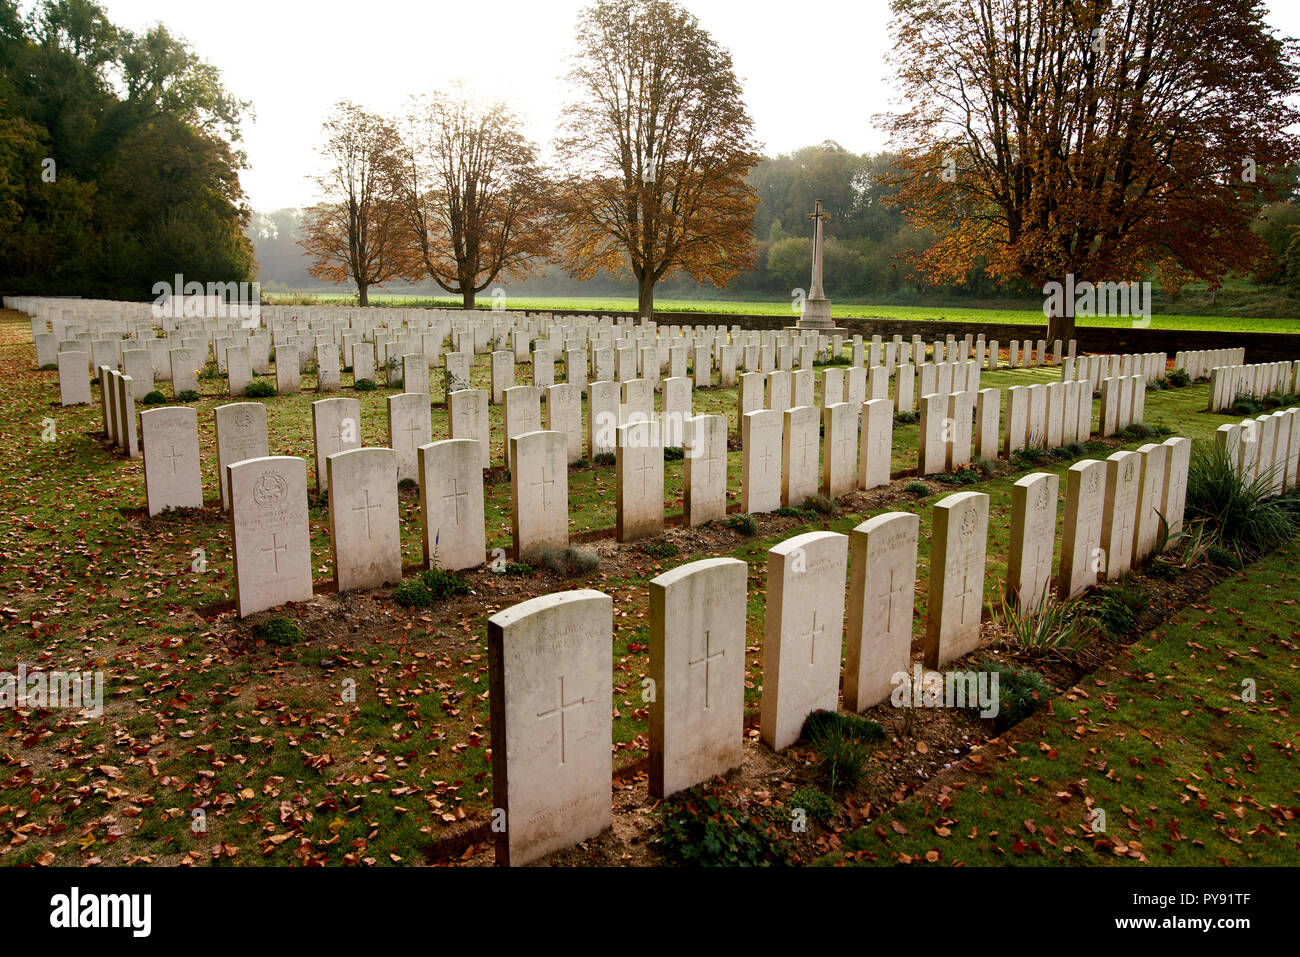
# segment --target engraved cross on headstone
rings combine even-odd
[[[886,630],[892,632],[894,628],[894,618],[895,596],[901,602],[909,583],[905,580],[898,580],[897,569],[890,569],[889,576],[889,587],[878,594],[877,599],[887,601],[887,617]]]
[[[163,456],[168,459],[172,465],[173,471],[173,475],[177,474],[178,468],[176,460],[184,457],[181,453],[177,452],[175,446],[172,444],[169,448],[169,452]]]
[[[273,574],[278,577],[279,573],[278,562],[279,552],[288,552],[288,546],[282,546],[278,545],[278,535],[273,532],[273,544],[269,547],[263,547],[260,551],[264,553],[271,552],[273,556],[274,566],[274,570]]]
[[[363,513],[366,521],[367,537],[368,541],[372,539],[372,531],[370,514],[371,510],[381,508],[381,504],[377,503],[371,504],[369,501],[369,489],[363,489],[365,500],[364,504],[358,504],[353,506],[352,510],[354,513],[359,511]]]
[[[560,723],[560,734],[561,766],[567,762],[567,712],[585,705],[586,701],[585,697],[572,701],[566,702],[564,693],[565,677],[560,675],[558,679],[559,689],[558,706],[538,714],[539,721],[558,715]]]
[[[444,493],[443,500],[452,499],[454,514],[453,525],[460,526],[460,519],[462,499],[467,500],[469,494],[467,490],[460,490],[459,487],[458,479],[452,478],[449,484],[451,490]]]
[[[963,572],[963,589],[960,595],[961,600],[959,624],[965,624],[965,620],[967,605],[967,598],[976,592],[970,587],[969,578],[969,572]]]
[[[711,676],[711,661],[725,656],[725,649],[710,653],[710,644],[711,632],[707,629],[704,634],[706,649],[703,657],[688,661],[688,666],[692,668],[703,663],[705,667],[705,709],[711,708],[710,696]]]
[[[545,510],[548,506],[547,490],[555,484],[555,478],[546,479],[546,466],[542,465],[542,477],[532,483],[532,487],[536,488],[540,487],[542,496],[542,506]]]
[[[815,650],[817,637],[825,632],[826,628],[824,624],[819,628],[817,626],[817,614],[814,610],[812,621],[809,632],[806,637],[810,639],[810,666],[815,664]]]

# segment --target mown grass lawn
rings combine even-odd
[[[400,608],[383,589],[366,597],[373,627],[348,637],[280,649],[231,639],[232,615],[214,610],[233,597],[227,521],[212,510],[151,521],[122,513],[145,506],[141,463],[110,456],[95,437],[102,428],[98,406],[59,409],[56,372],[36,370],[26,317],[0,315],[0,370],[7,384],[0,396],[0,586],[0,667],[104,671],[108,686],[105,718],[91,721],[57,711],[0,712],[0,862],[410,863],[423,861],[427,847],[459,819],[483,819],[491,807],[485,618],[510,603],[510,578],[483,572],[470,576],[481,602],[468,614]],[[595,587],[615,596],[615,737],[620,765],[645,755],[647,724],[639,683],[647,671],[647,579],[706,552],[657,559],[634,551],[631,560],[554,587]],[[817,527],[845,531],[874,513],[841,508],[833,515],[787,519],[778,530],[717,548],[750,562],[748,698],[756,706],[761,682],[765,550],[783,538]],[[315,382],[305,376],[303,394],[266,399],[272,453],[304,456],[314,480],[310,411]],[[613,527],[615,489],[613,468],[591,467],[570,472],[570,531],[574,534]],[[1205,385],[1148,394],[1148,420],[1202,441],[1231,417],[1204,414]],[[1015,469],[972,487],[992,496],[987,596],[1003,575]],[[226,402],[222,380],[205,380],[197,406],[205,485],[209,499],[216,494],[213,408]],[[386,445],[386,389],[356,394],[346,374],[343,393],[361,399],[364,444]],[[949,488],[935,483],[924,501],[900,494],[888,507],[915,510],[923,521],[917,621],[923,620],[930,506]],[[495,475],[487,494],[489,547],[509,545],[508,484]],[[317,502],[311,509],[313,571],[319,588],[330,580],[328,517]],[[736,391],[714,388],[695,392],[695,411],[725,413],[736,429]],[[410,497],[401,503],[404,560],[420,561],[418,503]],[[915,467],[917,426],[897,426],[894,471]],[[985,387],[1051,380],[1055,370],[1014,370],[984,375]],[[668,514],[680,513],[681,462],[667,465]],[[434,439],[448,435],[445,408],[433,406]],[[356,704],[339,700],[342,677],[358,681]],[[494,461],[500,462],[500,410],[492,409]],[[730,488],[738,495],[740,454],[730,453]],[[475,387],[489,382],[485,357],[472,370]],[[195,809],[206,813],[207,830],[190,827]],[[1043,469],[1063,471],[1070,463],[1057,459]]]

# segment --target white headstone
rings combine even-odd
[[[976,492],[963,492],[945,497],[934,506],[931,539],[925,658],[926,668],[938,669],[973,650],[979,643],[989,512],[989,495]]]
[[[239,618],[286,603],[309,600],[313,595],[305,459],[277,456],[250,458],[224,467],[230,496],[236,605]]]
[[[747,564],[733,558],[712,558],[685,564],[650,581],[650,679],[654,682],[655,696],[650,702],[650,794],[662,798],[706,781],[739,765],[743,738],[746,631]]]
[[[548,595],[523,602],[488,618],[493,804],[504,814],[504,827],[495,833],[497,863],[520,866],[600,833],[611,824],[612,734],[612,599],[596,590],[579,590]],[[563,436],[554,436],[554,457],[563,461]],[[531,451],[520,447],[519,461],[530,461]],[[514,440],[527,446],[528,435]]]
[[[807,715],[817,710],[835,710],[837,705],[845,604],[845,584],[848,536],[825,531],[800,534],[777,545],[769,551],[766,590],[766,607],[760,723],[761,738],[771,749],[782,750],[798,740]]]
[[[893,686],[892,676],[909,670],[920,517],[910,512],[887,512],[860,524],[850,533],[851,569],[848,598],[847,640],[843,684],[845,709],[858,712],[888,700]]]
[[[140,415],[141,437],[144,454],[144,472],[148,513],[151,517],[171,508],[202,508],[203,500],[196,409],[182,406],[144,410]]]
[[[421,476],[421,509],[424,564],[426,568],[437,567],[453,570],[477,567],[483,563],[486,551],[484,493],[480,443],[472,439],[449,439],[421,446],[418,451]]]

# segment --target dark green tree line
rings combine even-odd
[[[23,18],[15,0],[0,0],[0,288],[13,291],[136,299],[150,299],[153,283],[181,274],[190,282],[237,282],[254,278],[253,244],[245,234],[250,214],[238,177],[246,159],[238,147],[240,124],[249,107],[225,90],[218,72],[160,24],[138,34],[114,26],[102,8],[89,0],[45,0]]]

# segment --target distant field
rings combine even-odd
[[[1045,324],[1044,314],[1038,309],[998,309],[838,304],[833,306],[833,316],[848,318],[879,318],[909,320],[945,320],[1002,323]],[[1156,315],[1151,316],[1150,329],[1243,332],[1300,333],[1300,319],[1257,318],[1226,316]],[[656,312],[785,315],[795,318],[788,302],[754,302],[664,299],[656,302]],[[632,311],[638,306],[634,298],[566,297],[512,297],[507,302],[508,308],[534,310],[569,309],[593,312]],[[453,308],[461,305],[458,299],[396,294],[372,294],[371,305],[421,305]],[[267,302],[309,300],[324,303],[347,301],[355,297],[329,293],[310,296],[265,296]],[[1080,327],[1128,327],[1132,322],[1121,318],[1087,318],[1076,320]],[[491,299],[480,299],[480,308],[491,308]]]

